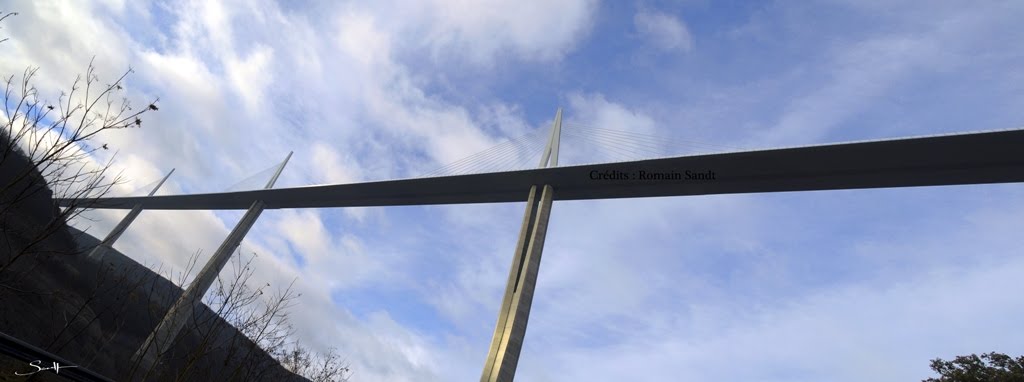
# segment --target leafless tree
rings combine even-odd
[[[342,359],[336,348],[330,348],[326,354],[317,354],[295,342],[291,349],[280,355],[279,359],[285,368],[296,374],[303,376],[313,382],[329,382],[346,381],[351,377],[350,370],[346,361]]]
[[[10,12],[0,11],[0,29],[4,29],[2,27],[2,22],[8,18],[12,16],[14,16],[18,15],[18,14],[14,12]],[[8,38],[0,38],[0,43],[2,43],[8,40]]]
[[[60,261],[79,252],[67,227],[68,221],[89,209],[91,199],[105,195],[115,185],[123,181],[123,177],[109,175],[112,158],[105,162],[97,160],[97,150],[107,150],[108,144],[93,144],[107,130],[141,127],[141,115],[156,110],[156,99],[146,107],[134,112],[124,94],[125,80],[132,72],[130,68],[109,84],[102,83],[91,61],[84,74],[75,79],[67,92],[63,92],[52,102],[48,101],[34,85],[40,68],[29,67],[19,76],[2,74],[3,104],[0,114],[0,298],[7,308],[33,306],[37,300],[62,308],[25,312],[35,331],[28,331],[36,344],[51,350],[64,348],[81,337],[84,331],[94,327],[99,314],[123,314],[113,306],[109,311],[99,306],[97,297],[114,290],[130,289],[125,281],[126,274],[109,269],[98,269],[92,277],[71,277],[74,288],[59,288],[40,280],[40,271],[63,273],[67,276],[78,276],[77,272],[92,272],[63,266]],[[0,26],[17,12],[0,12]],[[71,201],[64,209],[57,207],[56,198]],[[6,46],[7,37],[0,40],[0,55]],[[90,285],[83,280],[97,281]]]
[[[20,287],[35,269],[47,267],[40,259],[60,255],[73,255],[66,246],[54,246],[52,238],[56,235],[68,235],[67,222],[91,208],[93,199],[104,196],[124,178],[110,173],[111,160],[98,162],[98,150],[108,150],[108,144],[95,142],[106,131],[141,127],[143,114],[159,110],[155,99],[136,111],[125,95],[125,80],[133,72],[130,68],[109,83],[104,83],[97,74],[93,61],[54,102],[45,101],[33,84],[39,68],[29,67],[18,77],[11,75],[3,78],[3,112],[0,116],[0,263],[0,299],[6,294],[22,300],[49,297],[60,303],[61,309],[51,309],[54,334],[41,340],[47,349],[56,353],[75,347],[90,346],[91,355],[81,363],[87,368],[104,352],[126,351],[109,347],[123,338],[122,328],[143,313],[130,307],[129,301],[146,301],[151,322],[157,322],[177,296],[161,296],[159,291],[153,274],[137,270],[108,268],[101,263],[92,277],[79,277],[93,282],[75,290],[25,290]],[[188,340],[188,351],[180,355],[180,370],[145,370],[140,373],[158,380],[189,380],[200,375],[218,375],[224,380],[277,380],[276,370],[288,370],[318,381],[345,381],[349,370],[334,350],[321,357],[291,341],[293,332],[287,316],[297,297],[290,285],[266,298],[270,284],[251,289],[252,257],[243,261],[238,255],[232,278],[218,281],[216,290],[203,298],[210,309],[203,315],[197,309],[192,320],[176,341]],[[198,251],[178,279],[181,286],[195,268]],[[213,371],[209,357],[220,356],[223,367]],[[0,13],[0,23],[17,13]],[[55,204],[58,199],[66,201],[62,209]],[[44,217],[35,222],[25,216]],[[136,375],[128,373],[128,381]]]
[[[286,380],[298,375],[316,382],[347,381],[350,370],[334,349],[320,356],[292,340],[294,332],[289,320],[289,310],[295,306],[295,301],[300,295],[293,291],[294,282],[285,288],[270,293],[270,283],[252,288],[253,264],[256,254],[246,257],[240,253],[232,259],[231,276],[218,279],[213,290],[204,297],[204,303],[210,310],[193,309],[193,316],[181,333],[194,333],[186,353],[171,354],[189,339],[180,334],[166,353],[156,355],[166,364],[180,365],[171,374],[151,367],[146,370],[134,371],[139,365],[134,365],[127,379],[131,380],[139,374],[144,381],[153,378],[163,380],[186,381],[198,378],[232,381],[271,380]],[[185,287],[184,281],[192,274],[198,251],[178,278],[179,284]]]
[[[110,130],[141,127],[141,115],[156,109],[155,100],[147,107],[135,111],[126,97],[121,96],[125,79],[133,70],[128,70],[110,84],[102,85],[91,61],[84,76],[79,76],[72,84],[69,92],[62,93],[55,103],[43,101],[33,83],[39,68],[27,68],[18,80],[12,75],[4,79],[3,112],[0,129],[0,220],[6,235],[20,235],[19,240],[4,239],[7,245],[4,258],[0,258],[0,286],[9,287],[19,281],[18,275],[7,271],[28,254],[47,252],[39,246],[44,240],[62,229],[68,221],[90,208],[93,199],[107,194],[113,186],[124,181],[121,174],[110,176],[110,161],[97,163],[95,153],[105,147],[93,144],[100,133]],[[49,218],[38,222],[22,219],[33,200],[39,200],[41,193],[51,200],[62,199],[68,201],[63,210],[52,205]]]

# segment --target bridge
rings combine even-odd
[[[281,164],[263,189],[202,194],[153,196],[160,184],[148,196],[99,198],[84,201],[89,208],[132,209],[90,256],[101,256],[142,210],[208,210],[243,209],[248,210],[190,286],[135,355],[150,364],[166,349],[250,228],[264,209],[352,207],[527,202],[521,229],[481,381],[513,381],[527,325],[550,213],[554,201],[774,192],[931,186],[1024,182],[1024,129],[1017,129],[756,150],[736,150],[707,154],[676,156],[565,166],[557,166],[563,129],[560,109],[544,142],[537,168],[467,173],[359,183],[282,188],[272,188],[288,160]],[[600,132],[605,143],[625,133]],[[61,206],[83,205],[83,200],[57,200]],[[494,152],[516,152],[506,147]]]

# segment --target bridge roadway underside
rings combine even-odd
[[[605,164],[585,165],[466,175],[234,192],[184,195],[105,198],[97,199],[92,207],[129,209],[139,203],[145,209],[246,209],[256,200],[264,201],[268,209],[518,202],[526,201],[531,185],[549,184],[556,189],[554,200],[573,200],[848,189],[1024,182],[1024,129],[962,134],[687,156]],[[687,179],[687,170],[691,174],[713,174],[715,179]],[[671,179],[641,179],[642,175],[653,175]]]

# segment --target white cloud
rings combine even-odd
[[[334,149],[322,142],[318,142],[313,144],[311,152],[311,161],[317,165],[314,168],[317,178],[324,184],[353,183],[363,180],[364,176],[360,170],[360,166],[352,160],[350,156],[343,157]]]
[[[900,94],[910,83],[926,78],[944,78],[954,71],[973,64],[980,68],[997,61],[998,54],[989,54],[983,47],[992,41],[991,35],[999,26],[1013,24],[1006,15],[1016,7],[1010,3],[986,7],[978,7],[967,10],[950,3],[939,4],[926,10],[917,9],[909,3],[895,2],[842,2],[847,6],[855,8],[855,12],[864,12],[877,22],[893,22],[888,33],[866,33],[831,43],[820,51],[821,55],[809,57],[793,68],[794,78],[821,77],[812,82],[815,86],[793,83],[799,90],[785,106],[781,115],[771,128],[759,132],[756,139],[764,145],[788,145],[820,142],[842,124],[863,124],[857,119],[870,108],[877,108],[905,97],[927,97],[927,94]],[[910,131],[894,129],[888,133],[894,136],[920,134],[922,127]],[[957,126],[954,131],[991,129],[995,126]],[[860,138],[855,130],[847,130],[845,135]]]
[[[103,137],[122,152],[128,175],[141,181],[159,178],[171,167],[178,168],[166,192],[209,191],[277,161],[290,149],[297,152],[283,175],[282,185],[386,179],[425,172],[550,122],[529,121],[532,105],[505,103],[500,93],[492,99],[451,100],[432,88],[438,76],[474,67],[484,88],[511,66],[547,75],[553,63],[566,67],[551,96],[568,99],[565,122],[663,136],[692,126],[663,116],[671,114],[629,96],[605,91],[603,78],[573,77],[575,65],[615,65],[607,62],[564,62],[596,25],[598,4],[594,1],[542,2],[437,2],[386,2],[308,5],[311,9],[280,9],[289,3],[198,2],[152,14],[130,3],[123,13],[157,27],[129,32],[103,13],[79,4],[16,3],[25,10],[4,32],[18,31],[0,49],[13,58],[0,61],[1,73],[19,73],[27,62],[44,65],[41,86],[53,91],[79,72],[92,54],[101,54],[99,66],[119,69],[132,63],[138,72],[126,88],[131,99],[161,96],[161,111],[146,117],[144,127]],[[793,234],[798,244],[836,222],[799,223],[802,215],[828,215],[827,203],[777,206],[779,199],[731,196],[556,204],[519,379],[678,379],[680,364],[696,379],[766,379],[764,372],[795,370],[830,379],[822,364],[853,376],[857,370],[804,355],[834,352],[879,368],[879,375],[916,378],[932,353],[886,354],[905,364],[886,363],[870,353],[889,337],[954,354],[966,340],[939,336],[941,327],[986,320],[994,330],[1014,326],[981,313],[987,308],[1018,316],[1019,306],[998,295],[969,302],[978,310],[938,319],[934,326],[887,316],[937,313],[947,297],[1004,285],[1018,264],[1004,260],[1005,240],[961,273],[940,271],[968,256],[930,256],[930,251],[972,252],[918,237],[901,241],[864,239],[851,253],[810,245],[781,246],[779,236]],[[259,253],[256,278],[280,285],[297,277],[301,308],[293,313],[300,339],[321,349],[339,345],[361,380],[459,380],[477,378],[493,327],[522,214],[521,203],[497,205],[297,211],[266,211],[242,247]],[[939,46],[963,47],[971,38],[954,38],[980,21],[944,30],[839,42],[825,52],[826,76],[805,75],[799,65],[770,85],[787,91],[759,92],[758,85],[713,87],[713,97],[665,100],[662,109],[699,108],[685,120],[763,143],[811,140],[854,116],[893,83],[922,67],[956,69],[958,60],[947,60]],[[200,247],[208,258],[241,213],[145,211],[116,246],[145,263],[161,262],[179,269],[187,256]],[[873,275],[880,284],[839,281],[806,286],[807,263],[825,254],[885,264],[904,263]],[[641,11],[630,21],[651,48],[693,53],[693,39],[683,21],[666,13]],[[372,295],[368,290],[399,294],[400,304],[353,308],[343,301]],[[724,115],[778,123],[758,139],[746,125],[720,124]],[[95,235],[103,236],[125,211],[100,211]],[[994,334],[978,329],[976,347],[1001,344]],[[48,37],[34,44],[27,25],[41,25]],[[580,148],[563,139],[563,165]],[[775,99],[785,106],[769,112],[754,109]],[[990,234],[959,236],[958,240],[996,241]],[[860,336],[836,329],[844,325],[878,335]],[[758,366],[747,374],[722,359]],[[982,214],[971,218],[990,223],[1006,217]],[[910,225],[912,216],[888,216],[896,224]],[[912,273],[902,285],[889,277],[900,272]],[[908,248],[923,248],[916,256],[896,257]],[[802,214],[776,215],[786,209],[807,210]],[[69,13],[33,11],[52,8],[70,9]],[[429,72],[415,67],[433,59]],[[830,337],[848,340],[847,345],[824,340]],[[1007,228],[984,228],[1009,236]],[[793,344],[775,352],[773,343]],[[823,231],[838,238],[847,232]]]
[[[842,235],[825,235],[825,247],[807,241],[816,226],[829,224],[832,208],[815,201],[829,198],[804,194],[807,206],[816,206],[813,214],[794,213],[783,196],[752,195],[686,199],[556,203],[519,374],[524,378],[587,380],[641,375],[643,379],[756,380],[902,380],[927,377],[928,359],[989,351],[1021,352],[1019,338],[1004,338],[1004,326],[1024,310],[1024,306],[1004,293],[1024,264],[1013,257],[1020,240],[1008,232],[1021,206],[974,205],[964,193],[938,189],[876,191],[894,196],[890,200],[851,192],[837,204],[873,201],[882,205],[867,208],[862,214],[884,213],[890,204],[917,211],[903,199],[928,199],[958,205],[952,216],[971,210],[966,224],[930,224],[930,217],[886,217],[902,229],[889,235],[870,236],[871,248],[847,248]],[[815,274],[830,275],[820,264],[846,264],[850,255],[854,266],[866,269],[859,277],[791,287],[772,280],[780,270],[788,283]],[[790,251],[773,251],[772,238],[762,235],[781,235],[782,241],[802,243]],[[760,242],[760,248],[743,252],[734,262],[724,255],[738,250],[744,241]],[[846,223],[841,232],[854,232],[877,222]],[[1005,186],[1006,194],[993,195],[1001,200],[1021,193]],[[757,269],[773,263],[780,267],[760,276]],[[827,256],[831,261],[810,261],[806,256]],[[799,215],[804,221],[793,226],[784,223]],[[546,371],[565,370],[556,378]]]
[[[867,105],[889,90],[910,71],[927,67],[933,70],[953,63],[939,59],[942,50],[948,48],[934,40],[885,37],[861,42],[838,51],[830,63],[830,78],[827,85],[812,90],[806,95],[791,101],[775,127],[762,133],[767,144],[796,144],[818,142],[830,129],[854,116]]]
[[[378,65],[385,65],[392,66],[391,47],[392,43],[389,34],[376,25],[375,15],[363,13],[348,13],[339,18],[338,23],[340,28],[338,36],[339,45],[343,51],[366,70]]]
[[[644,40],[649,44],[660,50],[668,52],[675,51],[690,52],[694,47],[694,40],[686,25],[678,18],[670,14],[654,11],[643,10],[636,13],[633,18],[634,26]]]
[[[338,288],[347,288],[365,283],[370,280],[384,284],[394,273],[389,266],[388,259],[374,256],[372,252],[364,249],[360,243],[360,239],[349,234],[337,235],[340,227],[326,228],[320,213],[313,211],[281,211],[281,217],[273,222],[275,229],[271,231],[282,236],[296,249],[298,254],[304,258],[306,265],[303,270],[312,284],[325,286],[329,291]]]
[[[603,94],[595,93],[590,94],[572,93],[568,96],[573,115],[571,122],[577,122],[588,126],[642,133],[655,133],[657,127],[655,122],[652,118],[641,111],[635,110],[616,102],[608,101]]]
[[[559,363],[567,373],[561,376],[572,381],[635,376],[640,369],[645,379],[754,380],[775,380],[894,381],[925,378],[931,374],[927,367],[929,360],[938,357],[950,358],[965,351],[978,353],[995,350],[1020,353],[1021,334],[986,330],[986,325],[1001,326],[1024,313],[1024,306],[1008,294],[992,292],[1012,288],[1015,278],[1024,268],[1019,260],[997,266],[952,270],[934,270],[923,278],[891,286],[856,285],[818,292],[807,298],[748,314],[736,310],[718,311],[711,305],[708,312],[698,303],[678,301],[692,313],[675,316],[667,312],[646,310],[653,325],[639,331],[632,331],[622,342],[607,346],[580,347],[561,355],[547,354],[544,359],[527,359],[529,366],[521,365],[523,376],[544,375],[543,370]],[[698,332],[686,323],[698,318],[713,325]],[[964,305],[951,307],[950,300]],[[565,365],[591,365],[587,367],[569,367]]]
[[[477,1],[453,0],[433,0],[426,11],[429,16],[426,39],[435,51],[435,55],[458,55],[478,64],[489,64],[511,52],[513,57],[546,61],[559,59],[572,49],[573,45],[588,31],[597,3],[591,0],[577,0],[553,2],[547,1],[511,1],[499,0]]]
[[[265,46],[259,46],[243,59],[232,58],[228,61],[226,70],[235,88],[244,102],[248,111],[254,111],[262,107],[267,96],[265,89],[273,79],[269,72],[269,67],[273,54],[273,50]]]
[[[0,60],[0,72],[5,77],[14,74],[20,75],[28,65],[40,68],[41,75],[35,81],[43,98],[55,102],[60,93],[54,89],[69,88],[75,77],[86,69],[90,59],[94,57],[98,76],[106,82],[128,69],[130,59],[125,53],[130,47],[120,36],[121,29],[108,19],[81,17],[93,11],[92,7],[86,3],[58,4],[43,2],[27,2],[23,4],[14,4],[4,7],[20,14],[4,21],[3,33],[9,40],[0,45],[6,56],[19,58]],[[82,40],[65,39],[60,33],[34,33],[43,29],[48,30],[59,29],[90,37]]]

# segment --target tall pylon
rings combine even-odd
[[[513,381],[524,339],[538,274],[552,205],[554,189],[549,185],[533,185],[530,189],[521,229],[496,326],[481,378],[481,382],[506,382]],[[538,167],[541,168],[557,166],[561,129],[562,109],[558,108],[552,127],[552,131]]]
[[[136,204],[122,220],[88,255],[89,258],[97,261],[102,260],[103,256],[108,249],[112,247],[114,243],[137,217],[141,213],[142,209],[141,204]],[[170,172],[149,192],[148,196],[153,196],[176,169],[172,168]]]
[[[147,370],[158,361],[160,357],[167,353],[184,324],[190,319],[196,306],[201,303],[202,298],[206,293],[243,239],[264,209],[264,202],[258,199],[250,207],[193,281],[150,334],[131,359],[133,379],[134,373],[141,365],[143,370]],[[291,151],[264,188],[269,190],[274,185],[293,153]]]

